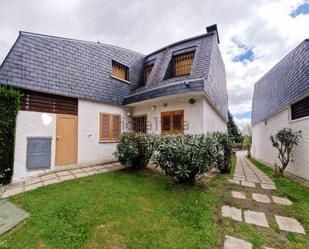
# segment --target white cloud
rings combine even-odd
[[[206,32],[205,27],[214,23],[218,24],[221,51],[225,62],[229,95],[229,108],[234,115],[251,111],[251,105],[254,83],[283,57],[303,40],[309,37],[309,15],[300,15],[294,18],[289,15],[291,11],[301,4],[305,0],[240,0],[228,1],[194,0],[190,1],[168,0],[150,0],[146,1],[132,0],[116,0],[112,1],[102,0],[44,0],[40,1],[32,0],[23,1],[12,0],[0,2],[0,17],[6,22],[0,22],[0,62],[4,58],[18,35],[19,30],[34,32],[93,41],[99,41],[124,47],[146,54],[175,41]],[[253,49],[255,60],[243,62],[233,62],[232,59],[244,51],[233,40],[233,38]]]

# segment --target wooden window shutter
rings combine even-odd
[[[117,62],[113,61],[112,62],[112,75],[117,78],[120,79],[128,81],[128,67]]]
[[[114,140],[118,140],[120,139],[121,129],[121,116],[117,114],[100,113],[100,141],[106,141],[110,140],[110,141]]]
[[[112,139],[115,140],[119,140],[120,138],[121,128],[121,124],[120,115],[113,115],[112,118]]]
[[[174,76],[177,76],[186,75],[190,74],[191,68],[194,58],[195,51],[192,52],[190,52],[174,56],[173,61],[174,65],[173,66],[173,72]]]

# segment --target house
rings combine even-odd
[[[121,132],[128,131],[170,134],[185,133],[195,134],[213,131],[226,131],[228,101],[224,65],[219,48],[219,37],[216,24],[207,28],[207,33],[171,44],[146,56],[139,53],[115,46],[25,32],[21,32],[0,68],[0,84],[12,86],[23,93],[21,107],[17,119],[13,181],[67,165],[93,165],[116,160],[113,155]]]
[[[254,90],[252,113],[252,123],[253,129],[252,134],[252,147],[251,152],[253,157],[270,165],[274,165],[276,162],[280,166],[280,162],[277,157],[278,153],[270,141],[270,136],[285,127],[289,127],[296,131],[302,130],[302,138],[299,145],[295,147],[294,151],[293,160],[286,169],[287,172],[303,179],[309,180],[309,40],[307,39],[295,48],[259,80],[255,83]]]

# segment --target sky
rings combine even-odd
[[[254,83],[303,40],[309,37],[309,0],[219,0],[215,1],[207,0],[142,0],[22,0],[0,0],[0,64],[16,39],[20,30],[38,33],[111,44],[127,48],[145,54],[149,53],[159,48],[179,40],[205,33],[206,27],[216,23],[218,27],[220,40],[220,49],[225,63],[229,101],[229,108],[240,128],[251,121],[251,106]]]

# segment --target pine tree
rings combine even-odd
[[[232,114],[228,111],[228,122],[227,124],[228,134],[232,140],[236,143],[242,143],[243,139],[242,135],[234,121],[233,118]]]

